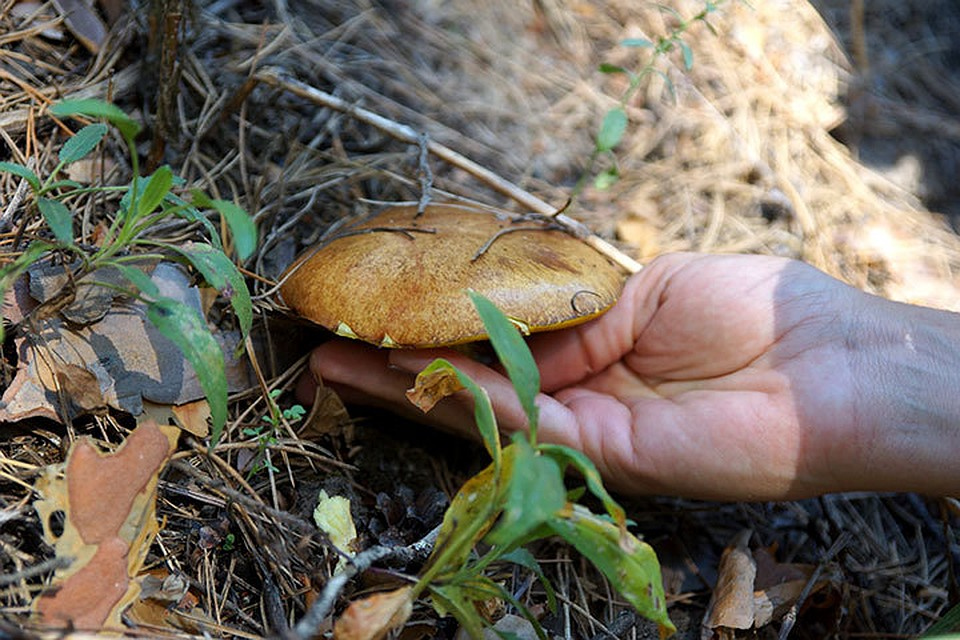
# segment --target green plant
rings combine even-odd
[[[266,456],[266,450],[277,443],[276,433],[279,426],[279,419],[281,415],[286,422],[295,423],[301,420],[306,413],[306,409],[300,403],[281,410],[275,401],[283,391],[279,389],[272,389],[267,396],[269,413],[261,418],[264,423],[255,427],[247,427],[242,429],[242,433],[249,437],[257,438],[258,449],[257,461],[251,469],[250,476],[266,468],[275,473],[279,471]]]
[[[674,15],[678,25],[666,35],[658,38],[655,42],[642,38],[631,38],[621,41],[622,46],[634,48],[650,49],[650,57],[639,71],[633,71],[621,66],[605,63],[599,65],[599,71],[606,74],[622,74],[627,76],[629,83],[614,106],[605,113],[595,140],[595,145],[588,162],[588,167],[574,188],[574,195],[579,194],[594,171],[599,159],[606,158],[610,165],[594,177],[594,186],[599,189],[607,189],[619,180],[620,172],[614,150],[624,138],[629,120],[626,107],[649,75],[656,74],[662,77],[672,92],[672,83],[668,76],[654,67],[658,60],[676,49],[680,50],[686,71],[692,70],[694,59],[692,50],[682,37],[692,25],[702,22],[716,35],[713,27],[708,20],[709,15],[716,11],[724,0],[711,1],[707,0],[702,10],[689,19],[685,19],[674,9],[661,5],[663,10]]]
[[[465,388],[474,398],[474,417],[492,463],[462,486],[447,511],[431,556],[416,584],[366,602],[363,608],[382,606],[390,609],[383,618],[385,628],[402,624],[404,608],[423,592],[429,594],[433,606],[440,614],[452,614],[473,638],[482,637],[485,622],[475,605],[495,597],[509,602],[533,623],[540,638],[547,637],[531,613],[487,573],[494,563],[516,563],[543,575],[533,557],[523,546],[540,539],[557,535],[571,544],[596,567],[638,612],[658,623],[663,636],[675,630],[667,615],[659,564],[652,548],[628,532],[625,512],[605,489],[595,466],[582,452],[563,446],[537,442],[538,409],[534,401],[540,386],[539,372],[530,352],[515,326],[485,297],[469,292],[497,354],[514,387],[528,420],[528,431],[514,434],[509,445],[503,448],[488,393],[445,359],[436,360],[420,373],[410,399],[426,410],[441,398]],[[563,472],[571,466],[577,470],[587,490],[600,500],[606,513],[596,514],[575,501],[585,488],[567,489]],[[555,605],[549,585],[545,583],[549,605]]]
[[[85,125],[63,144],[58,153],[58,162],[43,181],[30,167],[11,162],[0,162],[0,169],[26,180],[32,192],[27,205],[28,217],[40,213],[53,238],[32,240],[19,256],[0,270],[0,295],[35,262],[56,253],[71,267],[72,285],[85,280],[104,287],[117,288],[109,283],[94,282],[90,276],[103,267],[114,267],[134,286],[124,291],[145,303],[147,318],[181,350],[196,372],[211,409],[212,445],[218,441],[227,417],[227,388],[223,353],[202,316],[196,310],[162,294],[156,284],[140,267],[167,258],[190,265],[230,303],[244,337],[252,325],[252,303],[243,276],[225,252],[217,227],[202,213],[203,209],[216,211],[229,227],[237,259],[244,260],[254,253],[257,237],[254,223],[246,212],[232,202],[211,199],[196,189],[189,203],[174,192],[183,183],[168,166],[162,166],[149,176],[141,177],[135,141],[141,126],[116,106],[96,99],[66,101],[54,105],[49,110],[53,116],[105,120],[119,133],[129,152],[133,176],[129,185],[87,187],[59,176],[65,168],[89,155],[109,133],[109,127],[102,122]],[[122,196],[104,237],[95,248],[80,244],[74,234],[74,213],[68,205],[82,194],[91,192],[121,192]],[[177,216],[204,226],[210,242],[196,242],[182,247],[150,239],[147,232],[158,222]],[[76,286],[69,286],[60,293],[62,299],[50,302],[69,303]]]

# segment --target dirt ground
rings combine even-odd
[[[692,0],[670,3],[676,14],[648,2],[532,2],[275,0],[267,5],[220,0],[167,8],[185,16],[175,75],[147,43],[157,28],[145,12],[122,11],[102,52],[92,55],[62,26],[58,37],[43,36],[6,4],[0,7],[0,160],[27,158],[51,165],[59,133],[37,110],[48,100],[85,91],[112,99],[147,124],[140,151],[169,163],[186,182],[243,205],[258,221],[261,244],[245,267],[256,305],[258,356],[266,378],[288,408],[305,353],[326,334],[289,321],[272,292],[272,280],[333,223],[386,201],[417,200],[423,168],[418,147],[264,78],[276,71],[425,134],[548,203],[561,207],[584,175],[588,177],[568,213],[641,262],[674,250],[776,254],[802,259],[865,290],[901,300],[960,310],[960,245],[949,223],[960,219],[957,194],[960,165],[960,10],[953,2],[869,2],[860,16],[857,2],[780,0],[760,3],[723,2],[708,19],[714,30],[695,20],[680,36],[693,54],[688,69],[679,46],[652,63],[655,70],[625,105],[630,121],[621,146],[589,168],[599,121],[627,89],[623,75],[599,73],[601,62],[639,70],[649,61],[649,50],[621,46],[624,38],[665,38],[706,5]],[[310,526],[318,489],[350,497],[362,544],[411,545],[433,528],[457,486],[486,463],[482,449],[383,413],[351,407],[351,423],[320,435],[300,432],[274,441],[279,473],[247,473],[259,441],[244,430],[262,424],[261,390],[253,384],[232,394],[230,427],[218,452],[226,466],[212,463],[184,434],[174,460],[160,477],[157,516],[164,522],[147,560],[152,570],[184,579],[201,622],[130,631],[130,635],[258,637],[289,631],[330,578],[336,559]],[[958,603],[956,502],[901,494],[855,494],[788,503],[716,504],[661,497],[627,503],[634,530],[658,550],[678,638],[702,637],[701,624],[717,582],[721,553],[746,529],[751,550],[781,566],[810,566],[817,588],[796,605],[793,638],[914,637]],[[30,505],[41,468],[59,462],[76,434],[117,445],[135,421],[115,412],[77,419],[70,431],[56,420],[32,418],[0,425],[0,611],[3,634],[36,637],[27,620],[31,601],[53,569],[29,573],[55,556]],[[552,542],[534,550],[559,594],[561,607],[541,620],[550,634],[560,638],[655,637],[574,550]],[[460,196],[521,211],[526,208],[452,161],[430,159],[435,194]],[[402,638],[456,637],[456,625],[420,605]],[[778,617],[736,637],[775,637],[785,623]],[[595,187],[591,175],[617,164],[620,179],[606,190]],[[15,231],[27,222],[5,219],[0,251],[12,251]],[[0,177],[0,210],[8,209],[18,182]],[[173,242],[195,237],[197,229],[158,229],[158,237]],[[121,152],[111,147],[115,181],[130,173]],[[345,590],[336,610],[371,584],[357,581]],[[528,588],[527,574],[501,576],[512,589]],[[6,382],[18,364],[9,343],[4,353]],[[231,326],[221,300],[210,317]],[[103,215],[89,204],[87,233]],[[535,586],[526,592],[532,603],[544,598]]]

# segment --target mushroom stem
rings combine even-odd
[[[642,269],[642,265],[603,239],[596,235],[580,222],[562,213],[558,213],[557,208],[553,206],[450,148],[433,140],[427,140],[426,145],[429,152],[481,180],[495,190],[538,213],[548,216],[567,227],[583,238],[585,242],[629,273],[635,273]],[[347,114],[360,121],[375,127],[402,142],[410,144],[423,144],[420,134],[410,126],[394,121],[320,90],[292,77],[284,71],[272,67],[258,71],[254,79],[290,92],[318,104]]]

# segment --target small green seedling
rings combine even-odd
[[[147,318],[183,352],[195,371],[211,408],[212,446],[220,439],[227,417],[227,387],[223,353],[202,316],[196,310],[164,295],[139,266],[169,258],[191,266],[230,303],[244,338],[252,326],[252,303],[245,281],[233,261],[227,255],[216,227],[201,210],[215,210],[223,219],[230,232],[236,257],[241,262],[253,254],[258,236],[252,218],[234,203],[212,199],[195,190],[189,203],[174,192],[184,182],[164,165],[148,176],[139,176],[139,158],[134,144],[141,127],[118,107],[96,99],[67,100],[52,106],[48,112],[60,118],[96,119],[105,120],[84,126],[61,146],[57,163],[44,180],[26,165],[0,161],[0,170],[24,179],[30,188],[32,199],[27,202],[27,216],[40,212],[52,238],[33,240],[16,259],[0,269],[0,296],[34,263],[58,253],[66,263],[76,265],[71,273],[75,284],[102,267],[115,267],[133,284],[133,289],[124,291],[145,302]],[[74,181],[61,178],[61,173],[70,165],[90,155],[109,133],[111,125],[120,135],[130,154],[133,178],[128,185],[86,187]],[[122,196],[105,236],[96,248],[80,244],[74,234],[76,213],[68,206],[81,194],[92,192],[120,192]],[[159,222],[176,216],[200,224],[207,232],[209,241],[176,246],[149,239],[147,232]],[[4,331],[0,325],[0,342]],[[95,283],[109,288],[108,283]]]
[[[514,325],[488,299],[470,292],[496,352],[509,377],[527,417],[528,431],[514,434],[509,445],[502,447],[492,406],[486,391],[446,360],[437,359],[419,374],[414,396],[421,392],[434,399],[464,388],[473,396],[475,420],[492,463],[465,483],[453,499],[445,515],[434,550],[417,582],[399,599],[385,598],[392,610],[385,613],[383,631],[404,623],[404,615],[395,615],[422,593],[429,594],[431,604],[441,615],[452,614],[472,638],[482,638],[486,622],[478,612],[477,603],[494,598],[508,602],[532,623],[540,639],[548,637],[529,610],[500,584],[488,576],[488,569],[496,563],[513,563],[534,571],[544,583],[549,607],[555,607],[554,595],[532,555],[524,548],[529,542],[553,536],[562,537],[588,559],[638,612],[657,623],[663,637],[676,630],[666,614],[666,604],[659,564],[653,549],[629,532],[624,511],[605,488],[595,465],[581,452],[564,446],[537,443],[538,410],[535,402],[540,386],[539,373],[530,351]],[[584,488],[567,489],[563,471],[575,467],[589,492],[599,499],[606,513],[596,514],[573,500]],[[380,601],[364,601],[364,607],[377,606]]]
[[[601,158],[605,158],[610,165],[594,177],[593,184],[598,189],[608,189],[620,179],[620,171],[614,149],[620,144],[627,130],[628,122],[627,106],[649,75],[654,74],[661,76],[673,94],[671,78],[655,67],[658,60],[676,49],[681,51],[684,67],[688,72],[693,66],[694,59],[692,50],[683,37],[692,25],[702,22],[715,34],[713,27],[707,19],[725,0],[706,0],[702,10],[689,19],[684,19],[676,10],[662,5],[663,10],[673,14],[677,21],[677,26],[666,35],[658,38],[655,42],[642,38],[628,38],[620,42],[623,47],[650,49],[650,57],[640,70],[634,71],[621,66],[605,63],[599,65],[599,72],[607,74],[624,74],[630,81],[620,97],[616,105],[605,113],[595,139],[595,145],[588,162],[588,167],[574,188],[573,195],[579,194],[594,171],[597,163]]]
[[[306,409],[301,404],[295,404],[281,410],[276,401],[283,391],[279,389],[272,389],[268,395],[268,402],[269,414],[261,417],[264,423],[255,427],[247,427],[242,429],[242,433],[246,436],[257,439],[258,448],[257,459],[250,472],[251,476],[262,470],[267,469],[274,473],[280,471],[272,464],[267,455],[267,449],[277,443],[276,433],[280,423],[280,416],[289,423],[298,423],[306,413]]]

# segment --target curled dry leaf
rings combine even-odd
[[[425,413],[429,412],[439,401],[459,391],[464,388],[454,371],[447,368],[442,369],[426,370],[420,373],[416,378],[414,387],[406,391],[407,399]]]
[[[739,533],[724,551],[720,559],[718,580],[712,596],[708,613],[703,622],[704,632],[710,636],[717,629],[751,629],[754,624],[754,586],[756,575],[756,564],[748,546],[752,531],[746,530]]]
[[[383,637],[390,631],[404,624],[412,612],[413,597],[412,586],[406,586],[390,592],[381,593],[353,602],[336,622],[334,629],[334,640],[376,640]]]
[[[175,448],[179,431],[173,427],[162,427],[151,421],[145,421],[128,436],[124,444],[115,453],[103,454],[87,439],[78,440],[71,448],[64,466],[50,467],[38,480],[35,488],[42,498],[34,503],[49,542],[55,546],[57,557],[71,559],[70,565],[55,574],[51,590],[40,595],[32,604],[36,620],[42,626],[85,630],[122,629],[121,611],[138,596],[139,587],[136,581],[150,545],[158,530],[155,512],[155,498],[158,474]],[[56,511],[64,514],[63,532],[58,536],[51,530],[51,518]]]

